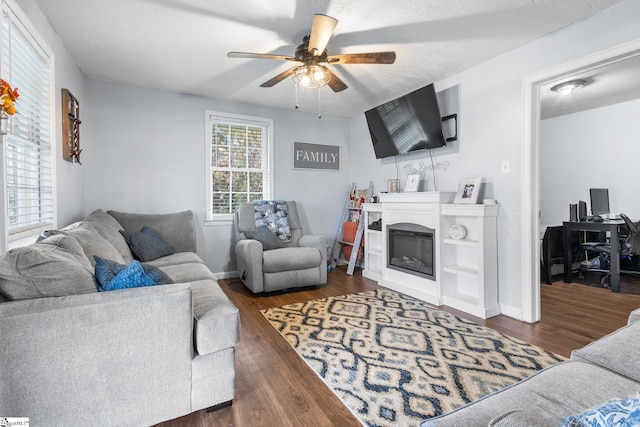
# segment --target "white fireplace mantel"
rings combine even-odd
[[[418,192],[414,193],[389,193],[381,194],[378,210],[381,216],[381,231],[382,244],[375,249],[382,251],[379,284],[439,306],[445,304],[483,318],[499,314],[500,310],[497,301],[497,237],[496,229],[498,205],[453,205],[454,193],[446,192]],[[400,223],[417,224],[434,230],[434,278],[432,279],[400,271],[388,267],[388,226]],[[449,237],[449,228],[454,224],[463,225],[469,231],[466,239],[456,240]]]

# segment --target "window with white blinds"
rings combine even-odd
[[[273,177],[272,166],[272,120],[252,117],[226,114],[206,111],[207,158],[209,162],[207,170],[208,192],[208,219],[220,218],[221,214],[232,214],[242,202],[266,199],[271,198]]]
[[[9,132],[4,138],[3,162],[5,166],[4,186],[6,194],[5,217],[6,234],[9,241],[16,240],[28,234],[33,234],[53,224],[54,209],[52,161],[52,110],[51,105],[52,69],[52,56],[26,27],[7,3],[3,1],[2,12],[2,35],[0,51],[1,76],[19,91],[19,98],[15,104],[17,111],[10,119]]]

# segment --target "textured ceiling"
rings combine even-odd
[[[295,86],[289,78],[270,88],[260,88],[260,84],[297,63],[271,60],[226,58],[227,51],[240,51],[292,55],[295,48],[309,32],[314,13],[325,13],[340,21],[326,50],[332,54],[395,50],[398,56],[393,65],[330,65],[332,71],[350,87],[338,94],[325,87],[321,91],[322,113],[349,117],[430,83],[437,81],[601,11],[624,0],[306,0],[82,0],[36,0],[42,10],[86,76],[153,88],[290,109],[295,105]],[[301,110],[316,112],[318,107],[317,91],[302,90],[298,93]]]

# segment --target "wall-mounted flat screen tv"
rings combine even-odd
[[[365,112],[366,118],[373,144],[375,154],[377,159],[413,152],[419,150],[437,148],[446,145],[442,130],[442,121],[435,90],[432,84],[388,102]]]

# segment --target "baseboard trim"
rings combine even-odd
[[[505,305],[504,304],[500,304],[500,314],[507,316],[507,317],[511,317],[517,320],[523,321],[523,314],[521,309],[519,308],[514,307]]]
[[[218,280],[223,279],[238,278],[239,276],[238,272],[237,271],[234,271],[230,272],[221,272],[213,273],[215,279]]]

